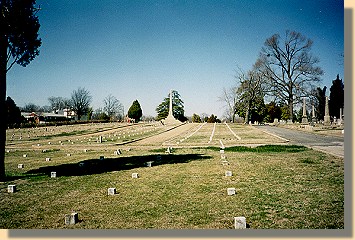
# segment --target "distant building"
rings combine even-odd
[[[65,109],[54,113],[36,113],[32,112],[32,113],[25,112],[21,112],[21,115],[30,123],[34,123],[41,124],[51,122],[55,122],[66,121],[75,120],[76,115],[75,115],[74,111],[71,111],[67,109]]]

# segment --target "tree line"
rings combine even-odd
[[[228,119],[234,123],[236,116],[242,117],[245,123],[250,121],[267,122],[272,122],[275,118],[287,120],[298,121],[302,118],[302,107],[298,112],[294,110],[294,106],[300,106],[304,98],[308,99],[307,102],[308,113],[311,106],[315,107],[316,116],[318,120],[322,120],[324,116],[326,87],[322,88],[316,86],[321,82],[323,71],[318,65],[319,59],[312,54],[311,49],[313,42],[312,40],[295,31],[286,31],[284,35],[276,34],[266,39],[257,59],[250,70],[246,72],[239,68],[236,73],[236,85],[227,89],[223,88],[223,93],[220,100],[225,102],[227,110],[226,113]],[[330,89],[329,104],[330,115],[339,118],[340,112],[340,108],[344,108],[344,85],[338,75]]]

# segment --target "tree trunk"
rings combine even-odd
[[[293,120],[293,95],[291,94],[289,98],[289,106],[290,116],[290,120],[294,121]]]
[[[0,34],[0,182],[5,181],[5,150],[6,136],[7,116],[6,107],[5,102],[6,104],[6,76],[7,60],[6,62],[7,56],[7,46],[8,44],[6,36],[1,31]]]

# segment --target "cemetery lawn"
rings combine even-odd
[[[51,146],[52,151],[43,152],[36,146],[30,149],[20,147],[11,149],[6,155],[5,163],[8,182],[0,182],[0,227],[7,229],[39,229],[172,229],[234,229],[234,217],[241,216],[246,217],[247,225],[252,229],[325,229],[344,228],[344,160],[340,158],[300,146],[291,146],[287,145],[275,146],[270,145],[253,148],[242,146],[226,147],[224,154],[229,165],[221,165],[221,155],[218,145],[211,147],[200,146],[194,147],[175,147],[171,154],[165,153],[166,148],[159,144],[151,146],[127,145],[121,146],[122,155],[113,155],[116,146],[106,144],[105,147],[98,148],[91,146],[86,153],[80,148]],[[80,221],[74,225],[64,225],[64,216],[77,211]],[[7,193],[8,184],[15,184],[17,189],[16,193]],[[107,188],[116,188],[117,194],[112,196],[107,195]],[[227,196],[227,188],[236,188],[236,195]],[[51,171],[57,171],[57,178],[50,178]],[[224,171],[232,171],[233,176],[227,178]],[[152,167],[145,167],[146,161],[153,161]],[[211,132],[207,130],[204,138],[208,141]],[[197,139],[201,138],[203,132],[196,132]],[[138,173],[140,178],[132,178],[132,173]],[[229,133],[224,130],[216,134],[223,135]],[[46,162],[45,157],[50,157],[52,161]],[[17,168],[20,163],[24,164],[24,168]],[[105,160],[99,160],[99,156],[105,156]],[[79,163],[85,164],[79,168]]]

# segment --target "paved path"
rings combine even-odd
[[[337,156],[344,158],[344,137],[328,136],[311,133],[304,132],[295,130],[287,129],[279,127],[265,125],[263,126],[255,126],[259,129],[264,131],[278,136],[289,140],[289,143],[294,144],[300,144],[321,151]]]

